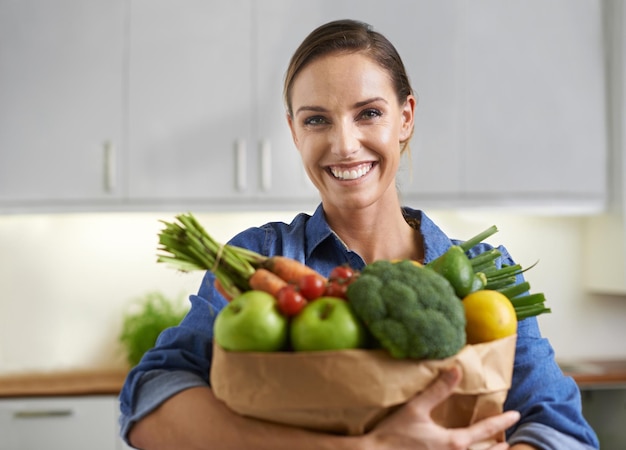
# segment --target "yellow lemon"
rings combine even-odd
[[[418,267],[423,267],[423,264],[418,261],[414,260],[409,260],[412,264]],[[398,263],[406,260],[402,259],[393,259],[389,262],[396,263]]]
[[[467,295],[463,300],[466,318],[466,334],[468,344],[474,344],[491,341],[513,335],[517,332],[517,318],[515,310],[509,299],[500,292],[492,290],[480,290]]]

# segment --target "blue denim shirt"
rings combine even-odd
[[[555,361],[553,349],[548,341],[541,336],[536,318],[528,318],[519,323],[512,385],[504,406],[505,410],[518,410],[522,419],[506,433],[510,445],[523,441],[545,450],[599,449],[596,435],[582,416],[579,390],[572,378],[565,377]],[[139,364],[130,371],[120,396],[121,406],[120,424],[122,436],[126,437],[131,426],[173,395],[187,388],[208,384],[212,355],[213,321],[226,302],[213,288],[213,274],[207,271],[197,295],[190,296],[191,309],[179,326],[164,331],[159,337],[155,348],[147,352]],[[334,266],[346,263],[357,269],[363,268],[364,262],[360,256],[347,248],[328,226],[321,205],[313,215],[298,214],[290,224],[274,222],[246,230],[234,237],[229,244],[247,248],[265,255],[284,255],[305,263],[326,276]],[[405,217],[420,230],[424,239],[425,262],[433,260],[458,241],[450,239],[421,211],[404,208]],[[501,263],[514,264],[505,248],[498,247],[502,254]],[[477,254],[491,247],[486,244],[480,244],[470,252]]]

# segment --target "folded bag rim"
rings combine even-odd
[[[339,407],[390,407],[401,404],[430,384],[441,371],[454,365],[459,366],[464,374],[461,382],[454,392],[459,395],[482,395],[509,390],[511,382],[516,339],[515,335],[482,344],[467,345],[454,356],[440,360],[421,360],[393,359],[383,350],[365,350],[359,349],[311,352],[227,352],[214,342],[212,367],[210,375],[211,385],[216,397],[238,412],[255,411],[260,408],[269,410],[330,408]]]

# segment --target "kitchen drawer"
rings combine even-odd
[[[626,386],[617,386],[613,387],[581,388],[583,414],[594,429],[598,436],[602,450],[621,450],[626,449],[626,430],[623,425],[626,424]]]
[[[124,448],[118,436],[118,399],[114,396],[80,396],[76,397],[45,397],[0,399],[0,450],[38,450],[50,448],[68,450],[120,450]]]

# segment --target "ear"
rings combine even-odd
[[[293,119],[289,113],[287,113],[286,116],[287,121],[291,132],[292,138],[293,141],[296,147],[299,151],[298,142],[298,140],[296,134]]]
[[[414,124],[414,115],[416,103],[416,98],[412,95],[408,95],[405,103],[402,108],[401,113],[401,121],[402,119],[400,134],[400,142],[404,142],[408,140],[411,136],[413,132]]]

